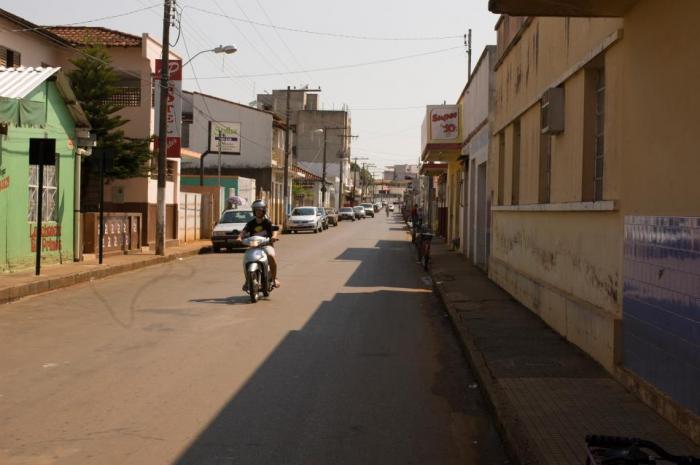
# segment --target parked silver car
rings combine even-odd
[[[354,206],[353,209],[355,213],[356,218],[359,219],[365,219],[366,217],[366,211],[364,207],[360,206]]]
[[[354,209],[351,207],[342,207],[339,212],[338,217],[339,221],[345,220],[349,220],[354,221],[357,219],[356,216]]]
[[[298,207],[293,209],[287,221],[287,230],[295,233],[299,231],[311,231],[315,233],[321,232],[324,230],[323,225],[323,218],[319,212],[317,207]]]

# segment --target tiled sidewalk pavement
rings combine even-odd
[[[97,279],[157,264],[163,263],[187,256],[198,254],[210,246],[212,242],[203,240],[167,248],[165,256],[156,256],[153,252],[125,255],[114,255],[105,257],[102,265],[98,264],[97,259],[93,258],[80,262],[70,262],[62,264],[42,265],[41,276],[35,276],[33,268],[19,272],[0,274],[0,305],[25,297],[66,287],[93,279]]]
[[[448,251],[444,245],[435,243],[432,250],[431,275],[436,289],[446,306],[455,324],[485,393],[493,406],[508,447],[521,464],[549,464],[556,465],[585,464],[585,434],[603,434],[641,437],[653,440],[674,453],[700,455],[700,449],[661,417],[628,392],[600,366],[580,350],[553,331],[538,317],[514,300],[459,254]]]

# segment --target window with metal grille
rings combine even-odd
[[[604,155],[605,153],[604,140],[605,136],[604,132],[605,114],[605,69],[604,67],[597,70],[596,88],[595,95],[595,147],[594,170],[594,200],[597,201],[603,200]]]
[[[57,221],[57,182],[55,166],[44,166],[43,191],[42,195],[43,199],[42,212],[42,222],[53,221]],[[38,165],[30,165],[29,170],[29,201],[28,222],[37,222],[38,216],[38,193],[39,189],[38,185],[39,177]]]
[[[106,99],[106,102],[115,104],[124,107],[139,107],[141,104],[141,91],[140,87],[124,86],[115,86],[115,93],[110,98]]]

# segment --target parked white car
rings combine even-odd
[[[241,243],[240,234],[246,223],[255,217],[251,209],[230,209],[223,212],[212,233],[212,246],[214,253],[224,249],[230,250],[247,248]]]
[[[287,230],[295,233],[299,231],[312,231],[316,233],[323,231],[323,216],[317,211],[318,207],[298,207],[293,209],[287,221]]]

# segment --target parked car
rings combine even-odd
[[[375,214],[374,207],[372,203],[363,203],[359,205],[364,208],[366,216],[370,216],[374,218]]]
[[[230,209],[224,211],[214,228],[212,234],[212,248],[214,252],[218,252],[223,249],[231,250],[247,248],[241,244],[240,234],[246,223],[255,217],[252,210],[246,209],[240,210],[234,209]]]
[[[287,229],[290,231],[295,233],[299,231],[312,231],[315,233],[322,232],[324,228],[323,225],[323,219],[317,207],[297,207],[292,210],[287,222]]]
[[[338,219],[339,221],[346,220],[350,220],[354,221],[357,219],[356,216],[354,209],[351,207],[341,207],[340,210],[338,214]]]
[[[322,226],[325,231],[329,228],[329,221],[325,208],[321,207],[317,207],[317,215],[321,217],[322,221]]]
[[[360,206],[356,206],[352,208],[354,209],[355,215],[358,220],[367,218],[366,217],[366,211],[364,207]]]
[[[381,204],[379,203],[374,203],[373,208],[375,213],[380,211],[381,209]]]
[[[329,225],[338,226],[339,218],[338,213],[335,209],[331,208],[326,208],[325,210],[328,218],[328,221]]]
[[[387,206],[387,207],[390,212],[394,212],[395,210],[394,204],[390,204],[388,205]]]

